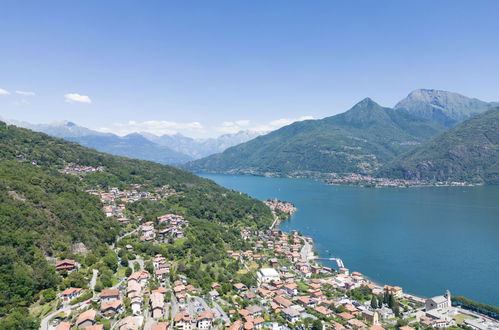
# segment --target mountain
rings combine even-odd
[[[413,115],[432,120],[444,126],[450,127],[469,118],[474,115],[485,111],[494,106],[499,106],[499,102],[485,102],[475,98],[471,98],[455,93],[445,91],[429,89],[419,89],[410,93],[407,97],[396,104],[395,109],[404,109]]]
[[[372,173],[395,157],[441,132],[445,128],[428,120],[410,114],[403,110],[396,110],[382,107],[367,97],[345,113],[318,120],[308,120],[294,123],[245,143],[232,147],[221,153],[185,164],[184,168],[195,171],[263,174],[268,173],[280,175],[296,175],[316,173]]]
[[[437,136],[426,143],[399,157],[379,171],[379,175],[383,177],[392,177],[410,179],[445,181],[462,181],[495,184],[499,184],[499,108],[495,108],[475,116],[457,125],[453,128]]]
[[[121,137],[112,134],[106,135],[90,135],[74,137],[65,137],[65,139],[99,151],[121,156],[145,160],[154,161],[163,164],[181,164],[193,159],[193,158],[185,154],[173,150],[167,147],[154,143],[137,133],[134,133]]]
[[[151,141],[167,147],[178,152],[188,155],[195,159],[197,159],[217,153],[222,152],[228,148],[248,141],[265,133],[247,130],[243,130],[233,134],[225,134],[216,138],[200,139],[195,139],[184,136],[181,134],[156,136],[148,133],[139,133]]]
[[[176,168],[151,162],[131,159],[101,153],[74,143],[0,122],[0,325],[9,318],[10,313],[16,313],[14,318],[23,315],[28,319],[27,307],[47,291],[58,292],[78,281],[78,286],[88,283],[81,273],[61,279],[46,259],[47,257],[74,258],[87,267],[93,265],[101,270],[106,267],[107,257],[118,258],[107,246],[114,241],[119,231],[117,221],[104,216],[99,198],[84,191],[89,189],[107,191],[108,187],[116,187],[121,190],[140,189],[150,192],[166,185],[176,194],[160,201],[149,201],[132,203],[139,209],[148,213],[147,219],[153,219],[160,214],[177,212],[191,221],[186,237],[188,243],[181,249],[183,254],[209,266],[212,260],[222,260],[231,244],[241,244],[238,226],[268,227],[272,221],[270,209],[261,202],[239,193],[220,187],[213,182]],[[93,173],[79,176],[63,174],[59,171],[70,163],[102,169]],[[82,243],[90,251],[87,257],[75,253],[73,247],[74,243]],[[127,209],[134,207],[127,204]]]
[[[21,127],[44,133],[71,141],[99,151],[121,156],[153,161],[163,164],[178,164],[186,162],[195,158],[187,155],[164,146],[159,145],[149,140],[138,134],[132,134],[122,137],[109,133],[103,133],[83,127],[69,121],[61,121],[48,124],[33,124],[17,121],[10,121],[8,123]]]

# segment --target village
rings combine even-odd
[[[172,213],[163,214],[151,219],[133,213],[125,206],[143,199],[155,201],[168,198],[177,193],[167,185],[156,189],[152,192],[144,191],[142,185],[133,185],[128,191],[111,188],[107,191],[86,190],[91,194],[98,196],[104,205],[103,212],[109,217],[113,217],[122,228],[122,232],[103,260],[104,267],[99,269],[86,266],[79,260],[67,258],[54,261],[56,270],[69,283],[85,283],[80,286],[69,286],[57,294],[51,312],[42,319],[41,330],[84,329],[88,330],[111,329],[125,330],[196,329],[218,329],[237,330],[268,329],[277,330],[300,329],[399,329],[404,330],[434,328],[498,329],[499,322],[483,315],[452,305],[450,292],[446,291],[443,295],[427,299],[408,294],[400,286],[376,285],[359,272],[349,270],[339,258],[331,268],[321,264],[313,249],[314,243],[312,238],[304,236],[296,231],[284,232],[275,227],[279,213],[290,215],[297,209],[290,203],[275,200],[266,202],[273,212],[276,221],[266,230],[247,227],[238,229],[243,250],[228,249],[222,253],[223,257],[210,265],[230,269],[235,274],[223,282],[212,280],[208,274],[203,275],[203,285],[189,272],[186,258],[171,252],[161,254],[154,247],[174,246],[173,251],[181,251],[188,239],[192,221],[181,215]],[[88,280],[79,282],[74,280],[83,277]]]
[[[357,185],[369,187],[407,187],[430,186],[471,186],[474,185],[467,182],[458,181],[444,182],[434,182],[412,179],[413,180],[395,179],[369,176],[355,173],[342,175],[334,174],[323,180],[328,184],[335,185]]]

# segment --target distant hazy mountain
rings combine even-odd
[[[228,148],[250,140],[265,133],[246,130],[231,134],[225,134],[216,138],[196,139],[184,136],[181,134],[157,136],[149,133],[140,133],[149,140],[190,156],[195,159],[205,157],[217,153],[222,152]]]
[[[381,169],[379,176],[411,179],[418,179],[444,181],[460,181],[483,182],[493,184],[499,184],[499,107],[473,117],[457,125],[453,128],[437,136],[426,143],[403,155]]]
[[[429,120],[415,116],[403,110],[396,110],[382,107],[367,97],[347,112],[320,120],[308,120],[294,123],[245,143],[232,147],[221,153],[188,163],[183,166],[193,171],[197,171],[262,174],[267,173],[282,175],[316,172],[329,173],[371,173],[400,154],[411,149],[416,145],[443,131],[443,127]]]
[[[84,146],[95,149],[99,151],[126,157],[152,161],[164,164],[181,164],[193,159],[192,157],[178,152],[150,141],[138,133],[134,133],[121,137],[114,135],[91,135],[75,137],[65,137],[66,140],[76,142]]]
[[[436,122],[447,127],[450,127],[469,118],[474,115],[485,111],[499,104],[497,101],[491,103],[482,101],[475,98],[471,98],[455,93],[445,91],[428,89],[419,89],[412,92],[404,99],[399,102],[394,109],[405,109],[410,113]]]
[[[111,133],[104,133],[86,128],[69,121],[60,121],[47,124],[32,124],[27,122],[2,119],[7,123],[47,134],[56,137],[63,138],[100,151],[122,156],[158,162],[164,164],[179,164],[223,151],[232,146],[248,141],[262,133],[250,131],[243,131],[233,134],[226,134],[217,138],[195,139],[178,134],[158,136],[145,132],[133,134],[121,137]]]
[[[8,123],[21,127],[44,133],[78,143],[82,145],[99,151],[121,156],[145,160],[153,161],[164,164],[179,164],[194,159],[189,156],[152,142],[138,134],[132,134],[122,137],[109,133],[104,133],[92,130],[78,125],[72,122],[66,121],[55,122],[50,124],[32,124],[24,122],[8,120]]]

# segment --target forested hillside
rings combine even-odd
[[[428,120],[414,116],[402,110],[399,111],[382,107],[368,98],[357,104],[347,112],[320,120],[310,120],[297,122],[270,133],[229,149],[222,153],[188,163],[184,167],[193,171],[251,173],[260,174],[269,173],[281,175],[292,175],[312,173],[372,173],[390,160],[442,131],[443,127]]]
[[[414,150],[401,156],[380,170],[378,176],[436,181],[461,181],[494,184],[499,184],[499,108],[495,108],[471,118],[425,143]]]
[[[60,286],[60,279],[45,257],[77,257],[71,246],[76,243],[83,243],[87,249],[101,257],[107,253],[106,243],[112,243],[119,231],[116,220],[104,216],[99,199],[83,190],[113,187],[127,189],[132,184],[141,184],[149,189],[167,185],[177,192],[175,197],[162,204],[161,211],[176,210],[183,214],[187,214],[200,224],[200,228],[208,226],[209,230],[216,233],[217,244],[224,244],[224,237],[221,233],[226,229],[219,224],[248,225],[258,227],[268,226],[272,220],[270,210],[261,202],[238,193],[221,187],[212,182],[176,168],[145,161],[134,160],[100,153],[67,141],[0,123],[0,318],[19,308],[28,306],[37,298],[39,291]],[[79,176],[61,174],[60,170],[70,163],[93,167],[101,167],[102,171]],[[191,231],[196,232],[196,224]]]

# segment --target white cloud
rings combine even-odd
[[[75,102],[91,104],[92,102],[89,96],[77,94],[78,93],[69,93],[64,95],[65,101],[68,103],[73,103]]]
[[[190,132],[194,132],[199,133],[204,131],[203,125],[198,122],[184,122],[186,123],[159,120],[161,121],[150,120],[152,121],[145,121],[141,122],[133,121],[129,121],[125,123],[114,123],[108,127],[99,129],[99,131],[112,133],[123,136],[132,133],[145,132],[157,135],[172,134]]]
[[[14,92],[19,95],[28,96],[32,96],[37,95],[33,92],[27,91],[23,91],[17,90]]]
[[[235,121],[235,125],[236,124],[240,126],[249,126],[250,122],[249,120],[237,120],[239,121]]]
[[[259,132],[269,132],[290,124],[297,121],[300,121],[312,119],[314,118],[311,116],[304,116],[296,118],[284,118],[273,120],[267,123],[262,123],[251,125],[251,122],[248,120],[239,120],[232,122],[228,121],[222,122],[220,126],[216,127],[216,131],[226,134],[233,134],[238,132],[242,130],[247,130]]]
[[[7,91],[7,90],[0,88],[0,95],[8,95],[11,93]]]

